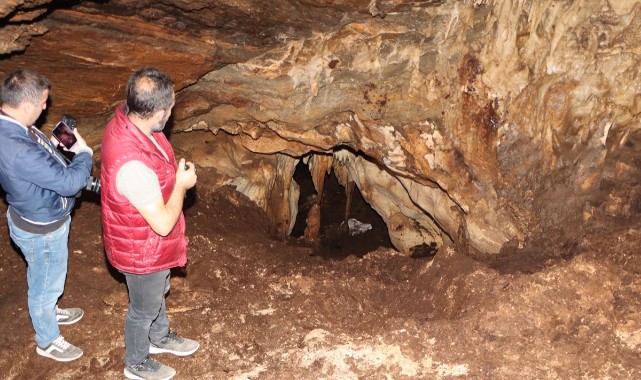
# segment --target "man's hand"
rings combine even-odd
[[[86,142],[82,136],[79,133],[77,128],[73,128],[73,132],[77,140],[76,144],[69,151],[76,153],[80,150],[84,148],[88,148],[88,146]],[[65,149],[63,145],[63,149]]]
[[[179,160],[178,168],[176,174],[176,186],[182,187],[185,191],[191,188],[195,185],[197,180],[197,176],[195,172],[195,165],[191,162],[186,162],[184,158]]]
[[[158,234],[162,236],[167,236],[175,226],[181,214],[186,191],[195,185],[197,178],[194,164],[181,159],[179,162],[176,174],[176,183],[169,199],[166,204],[162,197],[158,197],[154,202],[136,208],[153,230]]]

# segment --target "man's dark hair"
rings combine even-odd
[[[5,77],[0,93],[0,102],[11,107],[17,107],[24,102],[28,102],[37,105],[41,102],[42,95],[45,90],[51,90],[51,84],[48,79],[44,76],[28,69],[18,69],[11,72]]]
[[[155,68],[147,67],[139,70],[132,74],[129,78],[126,91],[128,112],[134,114],[143,119],[147,119],[159,110],[168,110],[173,104],[174,100],[173,96],[174,84],[168,75]]]

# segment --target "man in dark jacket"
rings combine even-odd
[[[169,290],[170,268],[186,265],[186,249],[185,224],[182,209],[186,191],[195,185],[197,179],[193,163],[185,163],[184,158],[177,163],[171,146],[162,131],[174,105],[173,81],[164,73],[154,68],[144,68],[134,73],[129,79],[127,86],[127,101],[116,109],[115,115],[106,126],[101,147],[101,194],[103,233],[106,255],[111,264],[125,275],[129,294],[129,307],[125,321],[125,376],[130,379],[169,379],[175,375],[175,370],[151,359],[149,354],[168,353],[184,356],[194,353],[200,345],[195,341],[181,337],[170,330],[165,305],[165,295]]]
[[[67,271],[69,226],[76,194],[85,187],[91,170],[93,152],[76,130],[77,144],[71,149],[75,154],[71,162],[62,161],[52,154],[54,146],[46,144],[47,140],[43,138],[40,142],[33,136],[42,135],[33,125],[45,108],[51,86],[47,78],[30,70],[20,69],[10,73],[4,80],[0,94],[0,184],[6,193],[6,199],[9,205],[7,217],[11,239],[20,249],[27,263],[28,305],[34,331],[38,354],[59,361],[71,361],[83,355],[82,350],[68,343],[60,334],[58,325],[75,323],[83,317],[83,310],[76,308],[62,309],[57,306],[58,298],[63,294]]]

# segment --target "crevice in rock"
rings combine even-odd
[[[393,248],[384,220],[363,197],[358,188],[352,184],[351,197],[347,188],[340,183],[334,171],[323,173],[323,187],[320,194],[316,189],[306,160],[301,160],[296,168],[293,178],[300,187],[297,218],[290,236],[303,241],[307,244],[312,244],[315,248],[315,254],[327,258],[338,259],[352,255],[360,257],[381,247],[386,248]],[[311,231],[317,229],[318,236],[313,236]],[[307,223],[319,223],[318,226],[311,226]]]

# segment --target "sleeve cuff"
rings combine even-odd
[[[76,153],[77,154],[84,152],[86,152],[93,156],[93,150],[89,147],[82,147],[84,148],[80,148]]]

